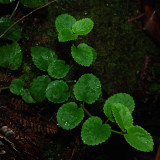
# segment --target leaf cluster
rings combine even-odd
[[[57,113],[57,123],[64,129],[70,130],[76,127],[84,120],[85,114],[85,111],[90,117],[82,123],[81,136],[83,143],[89,145],[97,145],[106,141],[110,136],[112,132],[123,135],[126,141],[135,148],[141,151],[147,152],[153,150],[153,139],[149,133],[141,127],[133,124],[133,119],[132,114],[135,107],[135,103],[133,99],[129,94],[121,93],[116,94],[108,98],[105,102],[103,109],[105,115],[107,119],[104,123],[101,118],[97,116],[92,116],[85,107],[85,103],[91,104],[97,101],[102,94],[100,81],[93,73],[87,73],[81,76],[73,86],[72,84],[74,98],[75,102],[70,101],[66,102],[69,98],[71,94],[71,90],[66,81],[62,80],[69,72],[70,66],[63,60],[58,59],[57,55],[51,50],[47,48],[39,46],[31,47],[31,54],[34,65],[39,69],[47,73],[49,75],[41,75],[37,77],[31,82],[29,87],[26,87],[25,83],[20,79],[13,80],[9,88],[12,93],[21,96],[23,100],[29,103],[43,102],[46,98],[53,103],[63,103]],[[55,23],[58,34],[58,38],[61,43],[70,40],[75,40],[80,35],[88,34],[93,29],[93,24],[92,19],[86,18],[76,21],[75,18],[67,14],[63,14],[58,16]],[[12,45],[0,46],[0,66],[13,70],[17,70],[21,64],[22,60],[22,52],[20,47],[16,41],[18,41],[20,37],[19,27],[15,27],[11,34],[5,37],[13,41]],[[79,64],[83,66],[90,66],[96,59],[97,53],[93,48],[84,43],[80,43],[78,46],[72,45],[71,50],[71,54],[74,60]],[[121,131],[116,131],[111,128],[109,122],[116,123],[119,127]],[[4,19],[0,20],[3,31],[5,27],[4,22],[9,20]],[[31,4],[35,7],[35,4],[28,1],[22,0],[26,5]],[[17,33],[17,37],[13,36]],[[10,20],[9,23],[13,23]]]
[[[96,116],[91,116],[84,122],[82,126],[81,133],[82,140],[84,144],[91,145],[97,145],[104,142],[110,137],[112,131],[113,132],[123,135],[125,139],[130,145],[138,150],[146,152],[152,151],[153,149],[153,144],[154,146],[153,140],[151,136],[146,130],[141,127],[136,125],[135,127],[133,124],[133,120],[132,113],[135,107],[133,98],[128,94],[124,93],[118,93],[108,98],[105,103],[103,108],[104,112],[108,119],[105,123],[103,123],[101,118]],[[58,109],[57,118],[58,124],[64,129],[70,129],[74,128],[79,125],[79,123],[83,120],[84,114],[82,109],[84,106],[78,109],[76,104],[72,102],[73,103],[67,103],[61,106],[59,110]],[[112,130],[110,125],[108,121],[110,120],[118,125],[121,130],[122,131],[116,131]],[[106,110],[110,110],[107,113]],[[78,85],[79,83],[75,84]],[[84,75],[87,76],[89,75]]]
[[[74,17],[68,14],[60,14],[56,19],[55,23],[56,29],[58,33],[58,38],[59,42],[63,42],[75,40],[81,35],[85,35],[89,33],[93,28],[94,24],[92,20],[89,18],[84,18],[77,21]],[[81,43],[77,46],[74,45],[76,44],[72,44],[71,50],[71,54],[74,60],[79,64],[83,66],[87,66],[88,67],[96,60],[97,54],[94,48],[91,47],[84,43]]]

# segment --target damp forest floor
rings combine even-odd
[[[69,158],[73,160],[115,160],[119,159],[128,160],[154,160],[160,143],[160,108],[159,104],[160,96],[160,46],[157,45],[144,33],[141,20],[139,19],[129,23],[128,18],[135,17],[141,13],[139,0],[135,2],[124,0],[58,0],[58,1],[49,6],[34,13],[19,23],[19,24],[22,29],[22,38],[19,42],[23,51],[23,62],[19,72],[10,72],[9,74],[14,74],[15,77],[22,77],[27,81],[31,81],[35,76],[39,74],[32,62],[30,52],[31,47],[36,46],[41,46],[50,48],[57,54],[59,58],[64,60],[72,66],[68,79],[76,79],[85,73],[93,73],[101,80],[103,91],[103,96],[94,106],[87,108],[94,115],[98,114],[103,117],[103,105],[106,98],[114,94],[120,92],[125,92],[133,96],[136,104],[135,110],[133,114],[135,124],[139,125],[146,129],[153,137],[155,145],[153,151],[148,153],[138,151],[127,144],[127,143],[122,136],[114,134],[104,143],[98,146],[87,146],[82,143],[80,136],[80,129],[79,127],[71,131],[60,130],[56,135],[48,136],[50,142],[46,147],[45,145],[44,154],[48,160],[69,160]],[[84,42],[93,47],[94,47],[98,54],[96,62],[88,68],[79,66],[71,57],[70,52],[71,42],[63,43],[58,42],[56,29],[55,28],[55,20],[57,16],[64,13],[67,13],[73,16],[78,20],[87,17],[91,18],[94,22],[94,28],[88,35],[79,37],[76,41],[77,43]],[[12,19],[17,20],[31,11],[32,9],[27,8],[20,4]],[[13,11],[15,3],[11,3],[9,7],[4,5],[0,7],[1,16],[9,14]],[[7,71],[0,67],[0,73],[3,74]],[[7,92],[0,92],[5,95],[10,93]],[[45,105],[51,105],[47,101]]]

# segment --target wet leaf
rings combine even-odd
[[[53,61],[49,66],[48,69],[48,73],[51,77],[59,79],[60,78],[62,78],[66,76],[69,71],[69,67],[70,69],[69,65],[65,64],[65,61],[63,60],[57,60]]]
[[[83,120],[84,116],[84,112],[82,108],[78,108],[77,104],[74,102],[68,102],[70,103],[63,104],[59,109],[57,113],[57,121],[60,126],[64,129],[65,129],[69,130],[74,128]]]
[[[99,97],[101,94],[101,84],[99,80],[95,75],[91,74],[86,74],[82,75],[74,86],[74,94],[76,99],[80,101],[83,101],[89,104],[91,104],[95,102]]]
[[[125,106],[119,103],[113,103],[111,108],[112,110],[112,112],[116,122],[121,129],[123,131],[124,131],[130,127],[133,126],[133,119],[131,114],[128,108]]]
[[[62,103],[66,101],[66,99],[67,101],[70,95],[69,91],[69,87],[68,87],[67,83],[61,80],[56,80],[50,83],[49,84],[46,90],[46,96],[48,99],[49,100],[52,102],[57,103]]]
[[[107,124],[102,124],[102,120],[98,117],[94,116],[92,117],[91,117],[84,122],[82,127],[81,134],[82,140],[84,143],[85,144],[92,145],[96,145],[100,144],[104,142],[110,137],[111,133],[111,127]]]
[[[114,118],[112,114],[111,107],[113,103],[118,103],[122,104],[128,108],[131,113],[132,113],[135,107],[135,103],[133,99],[129,94],[123,93],[117,93],[110,97],[105,101],[104,108],[103,107],[105,115],[109,118],[110,121],[114,122]]]
[[[79,44],[76,48],[74,45],[72,45],[71,50],[71,54],[74,60],[79,64],[83,66],[85,66],[89,67],[92,63],[94,59],[93,51],[91,47],[84,43]]]
[[[127,134],[124,134],[124,136],[126,140],[130,145],[138,150],[146,152],[152,151],[153,149],[153,144],[154,146],[153,140],[150,134],[145,130],[142,127],[138,126],[133,126],[129,128],[128,127]]]
[[[67,28],[68,29],[72,29],[73,24],[76,22],[76,19],[72,16],[68,14],[62,14],[60,15],[56,18],[55,25],[58,32],[61,32],[62,30]]]

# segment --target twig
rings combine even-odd
[[[135,17],[129,18],[128,17],[128,22],[131,22],[136,20],[139,19],[145,15],[145,13],[143,13]]]
[[[46,4],[45,5],[35,9],[29,13],[18,20],[5,30],[0,36],[1,39],[11,28],[24,19],[30,15],[38,10],[47,6],[56,1],[57,0],[54,0]]]

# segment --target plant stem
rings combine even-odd
[[[85,108],[83,104],[82,103],[81,107],[86,113],[89,117],[92,117],[91,113]]]
[[[109,117],[105,122],[105,124],[107,124],[109,120]]]
[[[19,1],[18,1],[15,8],[12,13],[10,17],[9,18],[11,19],[15,13],[19,5]]]
[[[47,6],[56,1],[57,0],[54,0],[46,4],[45,5],[35,9],[26,15],[22,17],[14,23],[3,32],[0,36],[1,39],[11,28],[24,19],[36,11]]]
[[[123,134],[125,133],[121,132],[115,130],[111,130],[111,132],[122,135],[125,135]]]
[[[0,90],[10,89],[9,88],[9,86],[5,87],[0,88]]]

